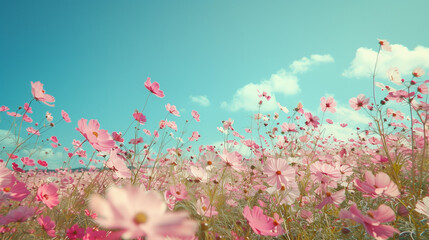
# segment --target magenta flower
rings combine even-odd
[[[327,99],[324,97],[321,98],[321,103],[320,105],[323,112],[330,111],[331,113],[335,113],[336,111],[335,106],[336,108],[336,103],[333,98],[334,97],[328,97]]]
[[[45,91],[43,88],[43,84],[39,81],[34,83],[32,82],[31,81],[32,90],[32,94],[35,100],[40,101],[47,105],[53,107],[54,105],[52,104],[47,103],[49,102],[55,102],[55,98],[53,96],[46,94],[45,95]]]
[[[363,107],[367,105],[369,102],[369,98],[365,98],[365,96],[364,94],[360,94],[355,98],[351,98],[349,101],[350,106],[355,110],[359,110]]]
[[[367,216],[363,215],[357,208],[356,204],[351,206],[349,211],[345,210],[344,209],[340,211],[339,217],[343,219],[351,219],[356,222],[362,224],[368,234],[378,240],[384,240],[392,237],[395,233],[399,233],[399,231],[393,227],[386,225],[382,225],[382,223],[394,221],[396,217],[395,214],[391,208],[383,204],[379,206],[378,210],[371,210],[367,212]]]
[[[163,98],[165,96],[163,92],[159,89],[160,87],[158,83],[156,82],[151,83],[151,80],[148,76],[147,80],[144,85],[148,90],[158,97]]]
[[[51,220],[49,216],[40,216],[37,220],[39,224],[46,232],[50,237],[54,237],[56,236],[56,232],[55,229],[56,225],[54,221]]]
[[[387,195],[392,197],[396,197],[400,195],[399,191],[396,184],[392,181],[388,175],[380,171],[375,177],[372,172],[368,171],[365,174],[365,182],[360,181],[360,179],[354,179],[355,188],[364,193],[368,196],[374,198],[381,195]]]
[[[81,228],[77,225],[79,224],[74,224],[71,228],[67,230],[66,234],[69,239],[72,240],[77,239],[81,239],[85,234],[85,228]]]
[[[182,238],[195,236],[194,235],[198,227],[197,223],[187,218],[189,213],[183,212],[166,212],[167,207],[162,197],[158,192],[152,191],[147,191],[141,188],[130,186],[119,188],[114,186],[106,190],[106,200],[98,195],[93,195],[90,199],[89,203],[90,207],[97,215],[96,222],[101,226],[108,229],[119,230],[122,238],[130,239],[144,236],[148,239],[164,239],[168,236]]]
[[[58,193],[58,188],[55,184],[51,183],[46,183],[48,184],[44,184],[38,188],[37,194],[36,197],[37,201],[41,201],[47,205],[47,207],[51,209],[59,204]]]
[[[77,130],[85,137],[94,148],[95,149],[99,151],[105,151],[109,152],[111,149],[115,147],[115,143],[111,136],[109,135],[107,130],[102,130],[101,131],[99,122],[96,120],[90,120],[88,125],[87,123],[87,119],[85,119],[81,118],[78,122],[78,126]]]
[[[276,158],[278,159],[270,158],[266,163],[265,167],[264,168],[264,174],[268,175],[267,182],[267,183],[272,186],[276,186],[278,190],[279,189],[283,186],[282,185],[286,186],[290,186],[291,182],[295,182],[295,169],[289,165],[288,164],[286,159]]]
[[[140,112],[137,111],[133,113],[133,116],[135,120],[139,122],[139,123],[143,125],[145,123],[146,123],[147,120],[145,115],[144,115]]]

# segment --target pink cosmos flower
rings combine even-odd
[[[394,110],[389,108],[389,109],[386,110],[386,112],[387,116],[391,116],[396,120],[403,120],[404,118],[404,114],[400,111],[399,110],[395,112],[394,111]]]
[[[49,106],[53,107],[54,105],[47,102],[55,102],[55,98],[53,96],[46,94],[45,95],[45,91],[43,88],[43,84],[39,81],[34,83],[32,82],[31,81],[32,90],[32,94],[35,100],[40,101]]]
[[[56,232],[55,229],[56,225],[54,221],[51,220],[49,216],[40,216],[37,220],[39,224],[46,232],[50,237],[54,237],[56,236]]]
[[[30,157],[22,157],[21,160],[24,165],[31,166],[35,166],[35,164],[34,160],[29,158]]]
[[[131,171],[127,166],[124,158],[120,155],[119,156],[118,150],[113,150],[110,152],[110,156],[107,162],[106,161],[106,166],[114,171],[115,175],[119,178],[123,178],[128,179],[126,178],[131,178]]]
[[[332,181],[337,182],[335,181],[339,181],[342,177],[341,172],[333,166],[327,163],[322,163],[321,161],[317,161],[310,166],[310,170],[312,174],[311,177],[313,181],[319,181],[326,184]]]
[[[281,125],[281,128],[284,133],[285,132],[297,132],[296,125],[293,123],[289,123],[289,124],[285,122]]]
[[[77,239],[81,239],[85,234],[85,228],[81,228],[77,225],[79,224],[74,224],[71,228],[67,230],[66,234],[69,239],[72,240]]]
[[[32,123],[31,122],[34,120],[26,114],[23,115],[23,120],[26,122]]]
[[[276,104],[279,106],[280,110],[282,110],[284,113],[288,113],[290,111],[285,107],[283,106],[279,103]]]
[[[265,167],[264,168],[264,174],[268,175],[267,182],[267,183],[272,186],[276,186],[278,190],[279,189],[283,186],[290,186],[292,182],[295,182],[295,169],[288,164],[286,159],[278,158],[269,158],[266,163]]]
[[[0,107],[0,112],[8,111],[10,109],[6,106],[4,105]]]
[[[426,84],[424,83],[420,85],[420,87],[419,85],[417,89],[418,91],[419,92],[423,94],[428,94],[429,92],[429,90]]]
[[[112,135],[113,139],[118,142],[124,142],[124,140],[121,136],[122,134],[121,132],[117,133],[118,132],[113,132]]]
[[[379,43],[381,48],[386,51],[391,52],[392,50],[390,43],[386,40],[382,40],[378,39]]]
[[[6,114],[13,117],[21,117],[22,115],[15,112],[7,112]]]
[[[391,226],[386,225],[382,225],[382,223],[394,221],[396,217],[395,214],[391,208],[383,204],[379,206],[378,210],[371,210],[367,212],[367,216],[363,215],[360,210],[359,211],[356,205],[357,204],[353,204],[348,211],[343,209],[340,212],[339,217],[343,219],[351,219],[356,222],[362,224],[368,234],[378,240],[384,240],[392,237],[395,233],[399,233],[399,231]]]
[[[192,135],[189,139],[189,141],[195,141],[193,140],[197,141],[198,141],[198,140],[200,137],[199,133],[197,132],[199,131],[193,131]]]
[[[167,111],[176,116],[180,117],[179,111],[177,110],[175,105],[170,105],[169,103],[165,106]]]
[[[220,155],[220,156],[222,160],[226,165],[228,167],[230,167],[236,171],[240,172],[245,170],[246,169],[245,166],[242,165],[241,160],[242,156],[237,152],[228,152],[225,148],[222,155]]]
[[[197,213],[202,216],[210,217],[218,215],[218,213],[216,210],[215,206],[214,206],[210,204],[210,200],[208,197],[204,196],[197,200]]]
[[[364,94],[360,94],[355,98],[351,98],[349,101],[350,106],[355,110],[359,110],[363,107],[367,105],[369,102],[369,98],[365,98],[365,96]]]
[[[111,149],[115,147],[115,143],[111,136],[109,135],[107,130],[102,130],[101,131],[99,122],[96,120],[90,120],[88,125],[87,123],[87,119],[85,119],[81,118],[78,122],[78,126],[77,130],[85,137],[94,148],[95,149],[99,151],[105,151],[109,152]]]
[[[41,201],[47,205],[47,207],[51,209],[59,204],[58,193],[58,189],[56,185],[52,183],[46,183],[48,184],[44,184],[38,188],[37,194],[36,197],[37,201]]]
[[[345,123],[341,123],[340,126],[344,128],[348,126],[349,125]]]
[[[140,138],[134,139],[130,139],[129,144],[134,144],[135,145],[141,143],[143,143],[143,139],[141,136]]]
[[[321,203],[316,206],[316,208],[321,209],[327,204],[333,204],[338,207],[346,198],[345,193],[345,188],[334,193],[332,193],[328,191],[326,192],[326,196],[322,201]]]
[[[198,112],[194,110],[192,110],[192,115],[194,119],[198,122],[200,122],[200,116]]]
[[[420,76],[424,75],[425,72],[422,68],[418,67],[414,69],[412,73],[413,76],[416,77],[422,77]]]
[[[15,209],[10,211],[9,211],[7,215],[5,216],[4,217],[0,223],[4,221],[4,223],[2,224],[7,225],[8,223],[15,222],[24,222],[28,220],[28,218],[32,217],[34,214],[35,210],[32,208],[25,206],[20,206]]]
[[[276,236],[280,235],[284,233],[284,230],[281,228],[277,228],[278,225],[279,227],[279,223],[275,224],[273,219],[265,215],[260,207],[256,206],[255,205],[251,211],[248,205],[243,210],[243,215],[246,219],[254,232],[259,235],[266,236]]]
[[[70,123],[71,121],[70,117],[69,117],[68,113],[63,110],[62,109],[61,114],[62,116],[65,121],[65,122]]]
[[[87,227],[86,229],[86,233],[85,234],[82,238],[82,240],[97,240],[108,239],[107,236],[107,232],[102,230],[99,230],[96,228]]]
[[[163,98],[165,96],[163,91],[162,91],[159,89],[160,87],[158,83],[156,82],[151,83],[151,80],[148,76],[147,80],[144,85],[148,90],[158,97]]]
[[[333,120],[329,119],[326,119],[326,122],[330,124],[333,124]]]
[[[401,85],[402,83],[402,79],[398,68],[396,67],[388,69],[387,74],[388,77],[390,81],[398,85]]]
[[[176,131],[178,130],[177,127],[177,126],[176,122],[172,121],[168,121],[167,123],[166,121],[166,126],[167,126]]]
[[[424,215],[428,218],[429,218],[429,196],[427,196],[421,200],[417,202],[415,209],[417,212]]]
[[[317,127],[320,123],[318,122],[319,118],[317,116],[313,116],[310,112],[308,112],[304,114],[307,121],[304,123],[307,125],[311,125],[315,128],[317,128]]]
[[[374,198],[381,195],[387,195],[392,197],[396,197],[400,195],[400,193],[396,185],[390,178],[386,173],[380,172],[375,176],[368,170],[365,174],[365,182],[360,181],[360,179],[355,179],[354,182],[356,189],[366,194],[366,195]]]
[[[147,191],[141,188],[130,186],[119,188],[114,186],[107,189],[105,199],[98,195],[93,195],[90,199],[89,203],[90,207],[97,215],[96,222],[101,226],[108,229],[120,230],[121,237],[126,239],[135,238],[146,236],[147,239],[165,239],[166,236],[182,238],[189,237],[193,237],[198,227],[197,223],[187,218],[189,213],[183,212],[166,212],[167,207],[162,197],[158,192],[152,191]]]
[[[25,130],[29,133],[27,134],[33,134],[39,136],[40,136],[40,132],[32,127],[29,127]]]
[[[40,166],[45,167],[49,166],[48,165],[46,161],[38,160],[37,162]]]
[[[169,190],[170,190],[172,196],[173,196],[179,201],[188,199],[188,193],[185,185],[181,183],[178,184],[173,186],[171,186]]]
[[[32,109],[28,103],[25,103],[24,105],[24,109],[26,112],[27,113],[33,113],[32,110]]]
[[[320,105],[323,112],[330,111],[331,113],[335,113],[336,112],[335,105],[336,107],[336,103],[333,98],[334,97],[328,97],[328,99],[324,99],[326,98],[324,97],[321,98],[321,103]]]
[[[146,116],[141,113],[137,111],[133,113],[133,116],[135,120],[139,122],[139,123],[143,125],[147,121]]]

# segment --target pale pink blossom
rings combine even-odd
[[[280,227],[279,223],[275,224],[274,220],[264,214],[262,209],[258,206],[254,206],[252,210],[248,207],[250,206],[246,206],[243,210],[243,215],[248,222],[250,226],[255,233],[259,235],[266,236],[276,236],[280,235],[284,233],[284,230]]]
[[[384,50],[389,52],[393,51],[392,50],[390,43],[386,40],[384,40],[378,39],[380,47]]]
[[[426,197],[419,201],[418,200],[416,204],[415,211],[417,211],[419,213],[425,215],[428,219],[429,217],[429,196],[426,196]]]
[[[396,218],[395,214],[391,208],[383,204],[379,206],[378,210],[370,210],[367,212],[367,216],[362,214],[355,204],[353,204],[348,211],[343,209],[340,212],[339,217],[343,219],[351,219],[356,222],[362,224],[368,234],[378,240],[385,240],[392,236],[396,233],[400,232],[392,226],[384,225],[382,223],[390,222],[395,220]]]
[[[98,195],[93,195],[89,201],[90,208],[97,214],[96,222],[105,228],[120,231],[121,237],[126,239],[135,238],[146,236],[147,240],[156,239],[164,239],[168,236],[185,238],[186,237],[193,237],[198,227],[197,223],[188,218],[188,213],[184,212],[166,212],[167,207],[162,197],[158,192],[152,191],[147,191],[141,188],[130,186],[119,188],[114,186],[107,189],[105,199]]]
[[[268,176],[266,181],[269,185],[274,186],[278,189],[279,189],[283,186],[290,186],[294,181],[295,183],[295,169],[288,164],[286,159],[280,158],[269,158],[266,162],[266,164],[264,168],[263,173]]]
[[[326,196],[322,201],[321,203],[316,206],[316,208],[321,209],[327,204],[333,204],[337,207],[346,199],[345,192],[345,188],[334,193],[332,193],[328,191],[326,192]]]
[[[8,107],[4,105],[0,107],[0,112],[8,111],[9,109],[9,107]]]
[[[118,150],[114,149],[116,150],[111,150],[109,159],[106,163],[106,166],[111,169],[112,169],[116,176],[115,177],[128,179],[131,178],[131,170],[127,167],[125,158],[123,156],[119,155]]]
[[[423,76],[425,72],[424,69],[423,69],[419,67],[418,67],[414,69],[412,73],[413,76],[415,77],[419,77]]]
[[[351,98],[349,101],[350,106],[356,111],[361,109],[361,108],[366,106],[369,102],[369,98],[366,98],[364,94],[360,94],[355,98]]]
[[[402,83],[401,75],[398,68],[396,67],[388,69],[387,74],[388,77],[390,81],[398,85],[401,85]]]
[[[167,111],[172,114],[176,116],[180,117],[179,111],[177,110],[175,105],[170,105],[169,103],[165,106]]]
[[[44,89],[43,88],[43,84],[39,81],[34,83],[32,82],[31,81],[32,90],[32,94],[35,100],[42,102],[47,105],[53,107],[54,105],[49,103],[54,102],[55,102],[55,98],[52,96],[48,94],[46,94]]]
[[[321,98],[321,104],[320,104],[322,112],[326,112],[327,110],[331,112],[331,113],[335,113],[336,111],[335,106],[336,108],[336,102],[335,102],[333,97],[329,96],[327,99],[324,97]]]
[[[365,182],[363,182],[358,178],[354,180],[355,188],[360,191],[369,196],[374,198],[381,195],[385,195],[393,197],[396,197],[400,195],[400,193],[397,186],[390,178],[386,173],[379,172],[375,177],[372,172],[368,171],[365,174]]]
[[[210,203],[210,199],[208,197],[204,196],[198,199],[196,205],[197,209],[197,213],[202,216],[209,217],[215,216],[219,214],[218,213],[216,210],[215,206],[213,206],[213,203]]]

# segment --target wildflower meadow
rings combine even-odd
[[[336,113],[337,103],[333,97],[320,97],[321,115],[305,111],[302,104],[297,102],[295,108],[289,110],[280,103],[277,112],[264,114],[259,111],[252,113],[252,128],[238,129],[233,119],[224,119],[217,129],[223,137],[221,145],[198,145],[200,133],[192,129],[191,124],[200,124],[200,114],[195,110],[188,116],[184,116],[172,103],[165,106],[165,116],[155,116],[146,110],[146,106],[165,97],[162,82],[149,78],[141,82],[146,100],[139,110],[129,113],[130,121],[122,123],[122,130],[110,131],[103,128],[103,119],[89,119],[85,116],[70,116],[66,110],[57,109],[55,95],[43,81],[28,82],[25,91],[31,92],[31,99],[21,99],[17,110],[1,105],[0,117],[11,122],[10,128],[0,140],[1,163],[0,168],[0,239],[227,239],[429,239],[429,133],[428,74],[419,66],[409,73],[393,67],[387,72],[388,80],[379,80],[376,75],[378,55],[393,50],[387,40],[378,40],[378,51],[373,68],[373,75],[363,83],[373,87],[373,95],[350,96],[349,105],[350,110],[363,113],[371,119],[365,127],[355,129],[356,134],[344,140],[325,133],[325,128],[334,122],[328,116]],[[36,158],[39,145],[49,146],[67,155],[62,167],[53,170],[46,159]],[[77,132],[79,137],[71,142],[60,142],[61,136],[50,134],[60,124]],[[253,103],[260,107],[272,100],[270,94],[260,90],[258,102]],[[38,122],[32,117],[45,104],[50,110]],[[149,130],[145,127],[148,118],[159,121],[158,127]],[[174,118],[187,118],[185,126],[178,126]],[[78,161],[81,168],[72,167]]]

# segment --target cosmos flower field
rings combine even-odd
[[[320,101],[321,117],[306,111],[299,102],[291,111],[279,104],[279,110],[288,116],[280,118],[278,113],[254,113],[253,128],[236,129],[233,119],[223,120],[218,129],[225,137],[222,146],[198,145],[199,133],[191,129],[183,132],[182,138],[172,144],[169,132],[182,132],[175,122],[160,118],[157,129],[143,129],[150,113],[143,109],[130,114],[130,122],[122,124],[127,132],[106,131],[103,127],[103,119],[88,119],[83,116],[69,116],[66,111],[55,109],[55,93],[41,82],[29,82],[28,87],[32,99],[15,110],[4,105],[0,107],[0,117],[9,119],[12,123],[6,135],[0,139],[0,152],[4,157],[0,166],[0,234],[2,239],[235,239],[429,239],[429,133],[428,74],[418,65],[412,73],[405,73],[393,66],[387,73],[390,81],[379,81],[376,76],[376,62],[373,76],[366,82],[374,88],[373,95],[350,96],[349,108],[367,115],[371,120],[365,128],[357,128],[354,137],[342,139],[324,133],[324,127],[334,122],[326,116],[336,113],[336,100],[331,97],[322,97]],[[23,151],[29,142],[36,142],[38,138],[48,140],[51,146],[65,152],[68,159],[62,168],[49,170],[49,163],[43,159],[35,159]],[[52,119],[68,124],[79,132],[80,138],[70,143],[59,142],[60,136],[52,136],[49,130],[59,124]],[[148,78],[144,84],[148,94],[147,101],[156,101],[165,96],[161,82]],[[53,107],[42,122],[33,121],[32,114],[38,111],[39,103]],[[169,116],[182,117],[174,104],[167,104],[164,109]],[[379,51],[392,51],[389,43],[385,40],[379,40]],[[270,94],[261,90],[259,106],[270,100]],[[194,110],[189,118],[198,123],[200,114]],[[79,170],[71,169],[71,163],[79,161],[82,166]],[[4,145],[6,141],[14,141],[13,147]]]

